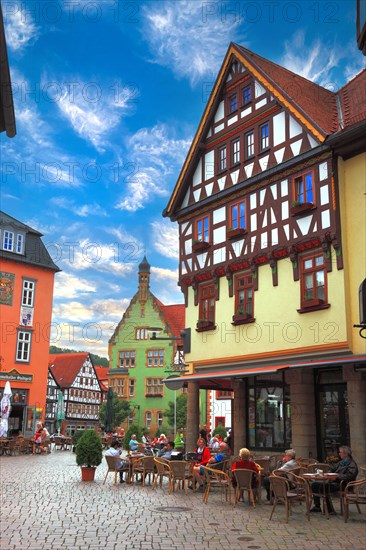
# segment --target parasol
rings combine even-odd
[[[0,433],[0,437],[6,437],[8,430],[8,419],[10,414],[11,406],[11,401],[12,394],[10,384],[8,380],[5,385],[4,392],[0,407],[1,407]]]

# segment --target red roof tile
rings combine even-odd
[[[366,69],[363,70],[337,92],[340,103],[343,125],[344,128],[351,126],[358,123],[363,120],[366,120]]]
[[[180,331],[185,328],[185,308],[184,304],[164,305],[160,302],[159,306],[161,309],[169,326],[175,337],[180,337]]]
[[[61,388],[63,388],[71,386],[84,363],[89,356],[89,352],[78,352],[76,353],[54,354],[49,355],[49,364],[52,374]]]
[[[298,75],[287,69],[258,55],[239,45],[235,44],[236,47],[263,76],[268,81],[276,88],[284,93],[292,104],[298,108],[320,128],[324,134],[330,134],[338,129],[338,118],[336,102],[336,94],[303,77]]]
[[[107,380],[107,375],[109,368],[109,367],[102,366],[98,365],[94,365],[95,371],[100,382]]]

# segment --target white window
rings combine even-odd
[[[138,328],[137,327],[135,335],[136,334],[135,338],[138,340],[145,340],[149,338],[148,331],[148,329],[142,328]]]
[[[134,396],[135,392],[135,379],[130,379],[129,382],[129,396]]]
[[[14,241],[14,233],[9,231],[4,230],[3,245],[3,249],[9,251],[13,251]]]
[[[155,350],[148,350],[147,365],[149,367],[160,367],[164,366],[164,360],[165,350],[163,349],[157,349]]]
[[[160,410],[157,414],[157,421],[158,427],[162,427],[163,423],[163,414]]]
[[[151,427],[152,413],[150,411],[146,411],[145,416],[145,421],[146,429],[150,429]]]
[[[221,171],[225,170],[227,165],[226,162],[226,146],[219,148],[219,171]]]
[[[17,235],[16,247],[16,251],[18,254],[22,254],[23,253],[24,239],[24,235],[20,234]]]
[[[240,140],[238,139],[234,141],[232,145],[232,164],[236,164],[240,163]]]
[[[35,282],[33,281],[27,280],[23,280],[22,301],[22,305],[24,306],[33,307],[34,303]]]
[[[154,396],[157,395],[162,396],[163,394],[163,386],[162,379],[156,378],[147,378],[146,381],[146,394],[150,396]]]
[[[135,351],[120,351],[119,353],[120,363],[120,367],[134,367],[135,365]]]
[[[32,334],[31,332],[19,331],[17,341],[17,361],[28,362],[30,361],[31,342]]]

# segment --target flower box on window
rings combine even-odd
[[[239,237],[246,234],[246,232],[247,232],[245,228],[230,228],[229,230],[228,228],[227,236],[229,240],[232,239]]]
[[[203,320],[198,320],[196,325],[196,329],[198,332],[202,332],[208,330],[212,330],[216,328],[215,323],[214,321],[209,320],[205,320],[201,319]]]
[[[313,209],[315,206],[313,203],[307,202],[302,203],[297,201],[294,201],[291,207],[291,215],[295,215],[300,214],[309,210]]]
[[[305,299],[303,303],[303,307],[307,308],[308,307],[312,307],[321,305],[325,304],[325,300],[323,299],[310,297]]]
[[[232,324],[237,325],[239,325],[244,324],[249,322],[253,319],[252,315],[246,312],[237,312],[239,313],[233,315],[232,318]]]
[[[146,396],[144,397],[148,398],[155,397],[159,398],[163,397],[163,394],[161,393],[148,393],[144,395]]]
[[[209,247],[209,243],[205,241],[194,240],[192,244],[192,250],[193,252],[197,252],[205,250]]]

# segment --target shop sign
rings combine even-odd
[[[32,382],[33,380],[33,375],[31,374],[26,374],[20,373],[15,369],[11,370],[13,371],[7,372],[0,372],[0,380],[14,381],[25,382]]]

